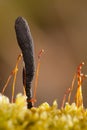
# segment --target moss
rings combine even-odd
[[[70,106],[67,102],[63,109],[59,109],[56,101],[54,101],[52,106],[51,106],[47,103],[46,102],[42,104],[36,108],[37,107],[30,108],[32,109],[27,109],[26,98],[26,97],[21,94],[18,94],[16,98],[15,103],[10,103],[8,98],[6,96],[0,95],[0,130],[35,130],[33,129],[42,130],[83,130],[81,129],[86,130],[87,128],[87,109],[83,109],[83,107],[80,107],[78,109],[75,103],[72,103]]]

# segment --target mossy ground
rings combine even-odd
[[[16,98],[15,103],[10,103],[8,98],[5,96],[0,95],[0,130],[87,130],[87,109],[85,109],[81,107],[77,108],[76,104],[74,103],[73,102],[70,106],[67,102],[63,109],[59,109],[56,101],[54,101],[52,106],[51,106],[47,103],[46,102],[42,104],[36,108],[37,107],[30,108],[32,109],[27,109],[26,98],[26,97],[21,94],[18,94]]]

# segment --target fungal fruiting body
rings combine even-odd
[[[34,47],[33,42],[30,31],[27,21],[23,18],[22,17],[18,17],[15,22],[15,27],[16,35],[19,47],[20,47],[23,55],[24,64],[25,64],[23,71],[24,71],[23,74],[23,78],[26,77],[26,78],[25,82],[23,82],[25,87],[26,95],[27,96],[28,108],[31,108],[32,106],[32,102],[30,100],[32,99],[32,95],[31,84],[34,74],[35,69],[34,56]]]

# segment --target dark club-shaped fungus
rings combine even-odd
[[[30,31],[27,21],[23,18],[22,17],[18,17],[15,22],[15,27],[16,35],[19,47],[20,47],[22,52],[23,58],[25,65],[25,67],[23,69],[23,84],[25,85],[25,89],[27,98],[27,107],[30,108],[33,106],[31,101],[32,97],[31,83],[33,78],[35,69],[34,56],[34,47],[33,42]]]

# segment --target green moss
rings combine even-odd
[[[51,106],[47,103],[46,102],[42,104],[37,108],[33,107],[32,109],[27,109],[26,101],[26,97],[21,94],[18,94],[16,98],[16,99],[15,103],[10,103],[8,98],[4,96],[0,95],[0,130],[87,130],[87,109],[83,109],[82,107],[77,108],[75,104],[76,103],[72,103],[70,106],[67,102],[64,109],[58,109],[58,106],[56,101],[54,101],[52,106]]]

